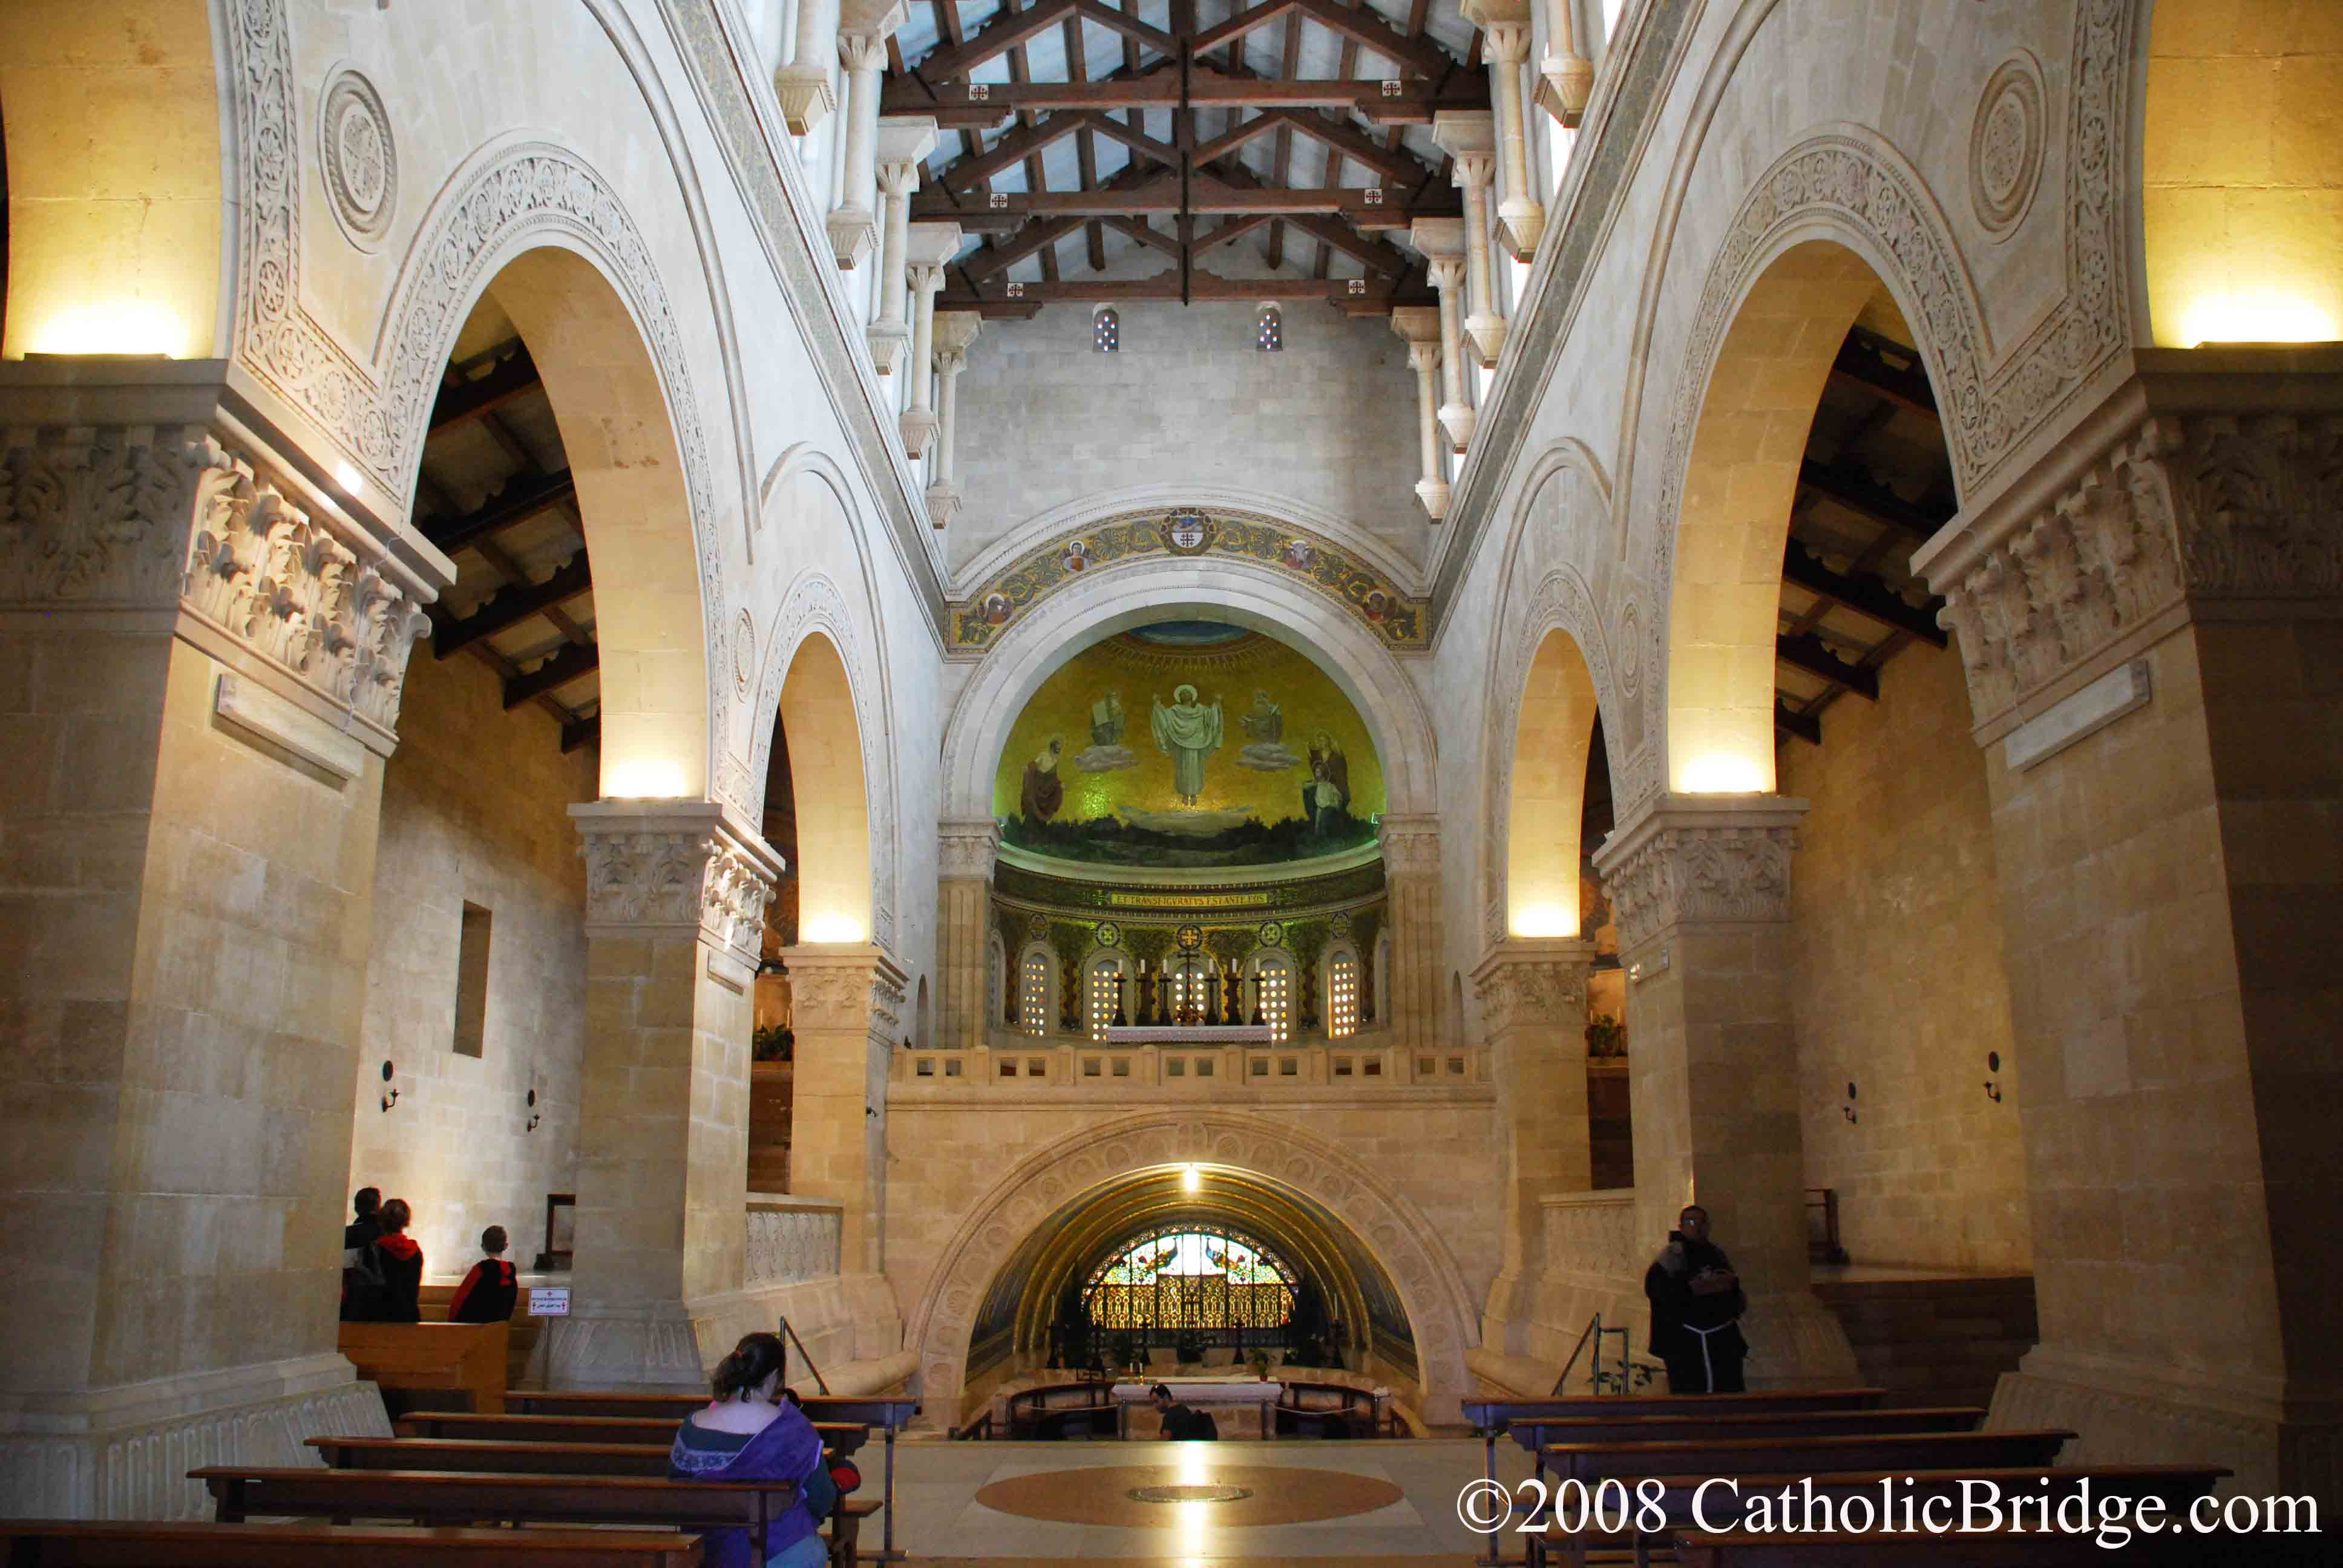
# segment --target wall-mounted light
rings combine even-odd
[[[1997,1083],[1997,1076],[2001,1069],[2000,1059],[1997,1050],[1987,1052],[1988,1072],[1996,1076],[1988,1078],[1984,1086],[1987,1098],[1997,1104],[2003,1101],[2003,1094]]]
[[[537,1096],[533,1088],[528,1091],[525,1102],[529,1111],[524,1132],[533,1132],[542,1120],[541,1113],[537,1111]]]
[[[399,1097],[399,1091],[392,1082],[395,1071],[393,1063],[386,1059],[380,1066],[380,1077],[385,1085],[390,1085],[380,1099],[380,1110],[386,1113],[395,1105]]]
[[[1845,1120],[1851,1123],[1858,1122],[1858,1117],[1853,1103],[1857,1099],[1857,1086],[1853,1081],[1849,1081],[1846,1086],[1846,1103],[1842,1109]]]
[[[1201,1187],[1201,1174],[1196,1165],[1192,1162],[1183,1168],[1182,1185],[1183,1192],[1191,1194],[1198,1192]]]

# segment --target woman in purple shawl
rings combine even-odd
[[[836,1503],[837,1490],[825,1465],[820,1435],[796,1405],[781,1402],[782,1342],[773,1333],[750,1333],[719,1363],[712,1378],[714,1398],[707,1408],[686,1418],[670,1447],[669,1478],[723,1482],[786,1481],[797,1483],[799,1493],[794,1504],[769,1527],[764,1568],[823,1568],[828,1550],[819,1528]],[[705,1533],[706,1568],[756,1568],[749,1531],[730,1529]]]

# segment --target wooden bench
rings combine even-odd
[[[1790,1437],[1975,1431],[1987,1413],[1978,1406],[1951,1406],[1892,1409],[1704,1415],[1639,1415],[1515,1420],[1508,1434],[1533,1454],[1549,1443],[1670,1441],[1680,1436]]]
[[[119,1523],[18,1520],[0,1522],[0,1560],[13,1568],[310,1568],[321,1562],[357,1563],[371,1568],[697,1568],[703,1557],[700,1537],[676,1533],[547,1529],[528,1530],[202,1523]]]
[[[1604,1479],[1688,1474],[1735,1476],[1755,1474],[1997,1469],[2051,1466],[2062,1446],[2077,1434],[2061,1429],[1795,1438],[1713,1438],[1647,1442],[1547,1445],[1540,1451],[1544,1469],[1557,1485],[1573,1478],[1591,1486]]]
[[[239,1523],[254,1514],[347,1521],[362,1518],[468,1525],[480,1523],[633,1525],[697,1531],[732,1527],[749,1530],[757,1562],[764,1561],[767,1531],[796,1502],[797,1487],[791,1483],[678,1482],[635,1476],[475,1475],[433,1472],[213,1466],[188,1472],[209,1489],[218,1523]]]
[[[1638,1563],[1644,1561],[1649,1542],[1672,1530],[1697,1528],[1703,1514],[1711,1523],[1740,1520],[1750,1499],[1810,1484],[1815,1496],[1834,1502],[1858,1495],[1877,1500],[1884,1483],[1893,1482],[1898,1497],[1910,1495],[1916,1508],[1934,1496],[1961,1501],[1964,1482],[1990,1482],[2006,1496],[2046,1496],[2054,1500],[2079,1492],[2087,1479],[2094,1496],[2158,1500],[2176,1516],[2198,1498],[2208,1495],[2230,1472],[2216,1466],[2152,1465],[1905,1472],[1893,1474],[1856,1472],[1718,1477],[1694,1474],[1653,1478],[1662,1490],[1654,1501],[1665,1520],[1658,1531],[1571,1532],[1555,1523],[1528,1538],[1533,1568],[1555,1556],[1569,1568],[1584,1568],[1590,1548],[1614,1547],[1632,1541]]]
[[[670,1443],[676,1432],[679,1421],[661,1417],[568,1416],[413,1412],[393,1422],[399,1436],[476,1439],[503,1442],[607,1443]],[[868,1443],[869,1427],[858,1422],[815,1422],[814,1426],[828,1452],[849,1458]]]
[[[344,1322],[339,1324],[338,1350],[353,1363],[360,1379],[372,1382],[390,1395],[415,1391],[458,1390],[468,1394],[472,1410],[491,1414],[505,1410],[508,1324]]]
[[[1322,1437],[1372,1438],[1378,1435],[1377,1415],[1373,1393],[1346,1384],[1299,1382],[1281,1382],[1281,1399],[1272,1410],[1275,1432]]]
[[[1940,1565],[1944,1568],[2210,1568],[2244,1565],[2291,1568],[2296,1564],[2331,1563],[2334,1552],[2313,1536],[2174,1533],[2136,1534],[2118,1551],[2100,1546],[2093,1533],[2000,1532],[1957,1535],[1885,1532],[1798,1535],[1676,1531],[1672,1536],[1676,1559],[1683,1568],[1905,1568],[1908,1565]]]
[[[862,1423],[883,1430],[885,1452],[882,1499],[890,1511],[884,1523],[883,1561],[893,1561],[894,1450],[897,1432],[920,1411],[917,1399],[902,1395],[842,1396],[801,1394],[802,1410],[810,1421]],[[659,1393],[507,1390],[508,1405],[527,1413],[585,1415],[662,1416],[679,1420],[708,1402],[698,1393]]]

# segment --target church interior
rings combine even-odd
[[[2334,1145],[2343,1081],[2343,6],[2328,0],[11,0],[0,8],[0,1534],[13,1563],[2075,1563],[2109,1543],[1998,1519],[1982,1544],[1866,1498],[1983,1484],[2190,1521],[2127,1537],[2118,1560],[2277,1563],[2343,1494]],[[1820,1536],[1694,1503],[1699,1481],[1815,1479],[1844,1505]],[[1553,1487],[1616,1485],[1651,1517],[1572,1521]],[[709,1476],[684,1462],[699,1430],[747,1444]],[[826,1462],[749,1474],[784,1433]]]

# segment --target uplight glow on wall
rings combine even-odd
[[[59,306],[28,333],[25,339],[26,352],[66,356],[105,355],[176,357],[188,351],[188,327],[176,312],[157,301],[131,300],[85,301]]]
[[[1763,769],[1755,760],[1732,754],[1713,752],[1695,757],[1685,764],[1679,787],[1684,793],[1762,793],[1768,786]]]
[[[687,793],[684,770],[679,763],[664,759],[638,758],[621,760],[610,766],[603,790],[607,798],[625,799],[677,799]]]
[[[811,944],[849,944],[863,942],[867,938],[867,931],[861,924],[850,917],[839,914],[818,914],[803,919],[800,924],[800,940]]]
[[[1574,908],[1549,902],[1538,902],[1526,905],[1513,911],[1511,921],[1513,935],[1530,938],[1570,938],[1579,934],[1579,911]]]
[[[1196,1165],[1192,1163],[1185,1166],[1182,1172],[1182,1184],[1183,1192],[1191,1194],[1198,1192],[1201,1187],[1201,1174]]]
[[[2195,297],[2183,309],[2180,338],[2185,346],[2193,347],[2209,344],[2311,343],[2343,340],[2343,325],[2330,310],[2310,299],[2281,288],[2262,286],[2207,292]]]

